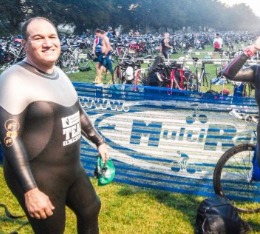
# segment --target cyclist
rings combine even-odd
[[[258,37],[254,43],[248,47],[239,55],[235,58],[226,66],[222,72],[225,77],[231,80],[242,82],[251,82],[255,87],[255,97],[258,107],[258,113],[260,109],[260,65],[258,64],[253,65],[245,67],[243,67],[247,60],[255,55],[256,52],[260,50],[260,37]],[[260,145],[260,125],[258,121],[257,132],[257,145]],[[258,160],[260,163],[260,151],[258,151]]]

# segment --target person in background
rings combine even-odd
[[[80,143],[82,135],[95,145],[104,162],[109,159],[107,146],[103,138],[94,127],[81,105],[76,91],[66,74],[55,65],[61,51],[60,41],[54,24],[48,19],[41,17],[36,17],[30,19],[23,24],[22,29],[23,38],[22,42],[26,55],[24,60],[12,66],[3,72],[0,77],[0,140],[3,148],[4,160],[4,176],[8,186],[19,202],[27,216],[34,233],[39,234],[63,234],[65,227],[65,206],[69,207],[75,214],[77,219],[77,234],[99,234],[98,219],[101,203],[80,161]]]
[[[169,55],[170,49],[171,49],[174,47],[169,44],[170,40],[170,36],[168,32],[167,32],[165,33],[164,34],[164,38],[161,40],[159,49],[160,53],[161,54],[165,57],[163,58],[169,59]]]
[[[244,67],[244,64],[260,50],[260,37],[258,37],[254,43],[248,47],[244,49],[243,53],[242,53],[236,57],[223,69],[222,73],[227,79],[240,82],[248,82],[253,84],[255,88],[255,96],[256,102],[258,106],[258,113],[260,113],[260,65],[256,64]],[[259,147],[260,143],[260,124],[258,121],[257,130],[257,144]],[[260,150],[257,150],[257,152],[258,164],[260,161]]]
[[[223,39],[221,38],[219,33],[216,33],[216,35],[213,41],[213,44],[214,52],[222,52],[223,43]]]
[[[107,36],[110,40],[111,39],[115,37],[115,31],[111,28],[113,27],[109,27],[107,32]]]
[[[136,37],[140,37],[140,33],[137,29],[134,33],[135,38]]]
[[[102,39],[97,36],[96,36],[94,40],[94,42],[92,48],[92,54],[95,55],[94,62],[96,62],[96,73],[97,71],[96,77],[94,83],[101,83],[101,75],[103,74],[100,74],[100,66],[99,61],[101,60],[102,52],[101,48],[102,44]]]
[[[113,74],[113,70],[112,63],[111,59],[112,49],[111,45],[105,31],[100,29],[96,29],[95,34],[97,37],[101,39],[101,54],[98,58],[97,80],[98,85],[99,84],[102,84],[102,73],[107,71],[108,70],[110,71],[111,75]]]
[[[129,37],[133,37],[134,36],[134,32],[133,29],[131,29],[128,34]]]

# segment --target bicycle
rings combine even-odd
[[[129,51],[128,46],[121,44],[119,44],[115,47],[114,54],[118,61],[118,59],[125,59],[129,53]]]
[[[174,62],[169,65],[162,64],[158,64],[159,69],[163,70],[163,72],[158,73],[157,76],[159,75],[159,79],[161,82],[160,86],[168,88],[167,94],[172,94],[172,89],[186,90],[191,91],[198,91],[199,84],[198,81],[197,76],[188,69],[184,68],[183,64],[179,64],[176,62]]]
[[[142,73],[141,63],[138,61],[127,61],[129,60],[119,63],[114,69],[114,71],[112,77],[113,84],[130,84],[134,85],[133,88],[134,91],[137,91],[137,86],[140,85],[145,85],[145,78]]]
[[[0,65],[3,70],[20,61],[25,57],[25,52],[23,48],[20,44],[15,44],[10,41],[7,41],[5,47],[4,45],[0,45]]]
[[[86,71],[90,70],[88,55],[87,53],[82,53],[82,50],[78,47],[67,46],[62,49],[62,52],[57,63],[58,66],[66,73],[74,73],[80,71]]]
[[[260,199],[258,190],[260,185],[260,167],[258,163],[257,154],[258,148],[256,144],[250,143],[242,143],[238,145],[231,148],[224,153],[219,159],[215,167],[213,175],[213,185],[215,193],[222,196],[226,197],[231,200],[234,206],[239,212],[248,213],[253,213],[260,212],[260,208],[258,204]],[[253,116],[247,115],[245,114],[240,117],[247,121],[252,121]],[[243,194],[243,199],[240,198],[239,194]],[[248,204],[249,201],[253,201],[257,203],[252,203]],[[252,122],[258,122],[258,118]]]

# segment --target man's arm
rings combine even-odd
[[[255,72],[259,69],[259,65],[253,65],[249,67],[243,68],[245,69],[242,68],[246,61],[256,53],[260,48],[260,37],[258,37],[256,41],[250,46],[245,49],[243,53],[238,56],[226,66],[222,72],[224,76],[231,80],[247,82],[255,82]]]
[[[165,45],[165,46],[169,48],[173,48],[173,47],[169,45],[169,40],[168,39],[164,39]]]
[[[18,181],[20,186],[24,193],[25,199],[25,204],[27,208],[29,214],[34,218],[45,218],[50,215],[52,215],[52,211],[53,207],[47,196],[38,190],[37,185],[31,170],[28,156],[22,140],[22,138],[24,127],[24,122],[26,115],[26,107],[22,112],[18,113],[13,113],[13,105],[18,105],[19,107],[23,105],[21,100],[24,99],[18,94],[18,98],[15,102],[13,98],[9,96],[16,94],[15,87],[21,87],[20,84],[16,85],[12,82],[1,82],[0,103],[0,140],[3,147],[4,156],[6,163],[11,169]],[[1,81],[9,79],[5,77],[1,77],[2,79]],[[18,80],[16,79],[14,82]],[[11,102],[8,100],[12,100]]]
[[[84,110],[80,104],[80,116],[81,126],[82,130],[81,131],[83,136],[85,137],[97,146],[98,151],[104,162],[108,160],[109,158],[107,146],[103,137],[97,132],[87,115]]]

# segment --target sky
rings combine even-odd
[[[260,17],[260,1],[258,0],[218,0],[228,5],[232,5],[231,6],[234,4],[244,3],[249,6],[258,17]]]

